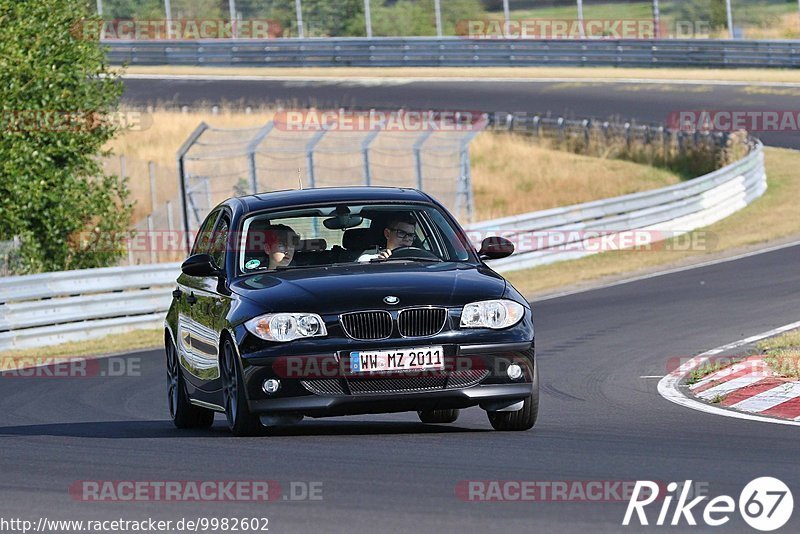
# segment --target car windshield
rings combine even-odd
[[[241,273],[251,273],[259,271],[329,266],[354,263],[368,265],[386,262],[459,262],[474,261],[462,232],[453,227],[448,218],[435,206],[414,204],[400,205],[363,204],[359,205],[337,204],[323,207],[301,208],[252,215],[244,220],[239,248],[238,268]]]

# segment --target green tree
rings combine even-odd
[[[686,0],[676,4],[676,20],[687,21],[707,21],[712,28],[716,30],[727,27],[727,14],[725,0]]]
[[[113,119],[122,91],[121,82],[109,71],[105,54],[97,42],[84,39],[79,26],[94,14],[83,0],[38,0],[34,2],[0,0],[0,72],[3,82],[0,86],[0,127],[3,131],[0,140],[0,241],[21,237],[21,268],[23,272],[33,272],[106,266],[122,253],[109,247],[86,246],[88,236],[108,236],[128,229],[131,210],[126,182],[103,173],[98,160],[104,145],[119,130]]]

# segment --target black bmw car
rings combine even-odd
[[[484,262],[512,254],[514,245],[501,238],[487,238],[477,252],[458,223],[438,201],[418,190],[374,186],[282,191],[229,199],[212,210],[200,228],[189,258],[184,262],[165,323],[169,411],[176,427],[210,427],[216,412],[223,412],[234,435],[252,435],[266,427],[297,422],[306,417],[413,411],[426,423],[454,423],[461,409],[480,405],[496,430],[528,430],[535,424],[538,408],[538,368],[534,355],[534,328],[530,305],[507,281]]]

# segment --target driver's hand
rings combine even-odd
[[[378,258],[383,259],[388,259],[390,255],[391,257],[392,251],[389,249],[384,249],[379,252],[378,257]]]

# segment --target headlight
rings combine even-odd
[[[286,342],[301,338],[323,336],[327,335],[325,324],[319,315],[308,313],[279,313],[275,314],[268,314],[257,317],[245,322],[246,329],[261,339],[278,342]]]
[[[519,322],[522,318],[524,314],[524,307],[518,303],[510,300],[489,300],[466,304],[462,311],[460,325],[463,328],[482,328],[501,329],[509,327]]]

